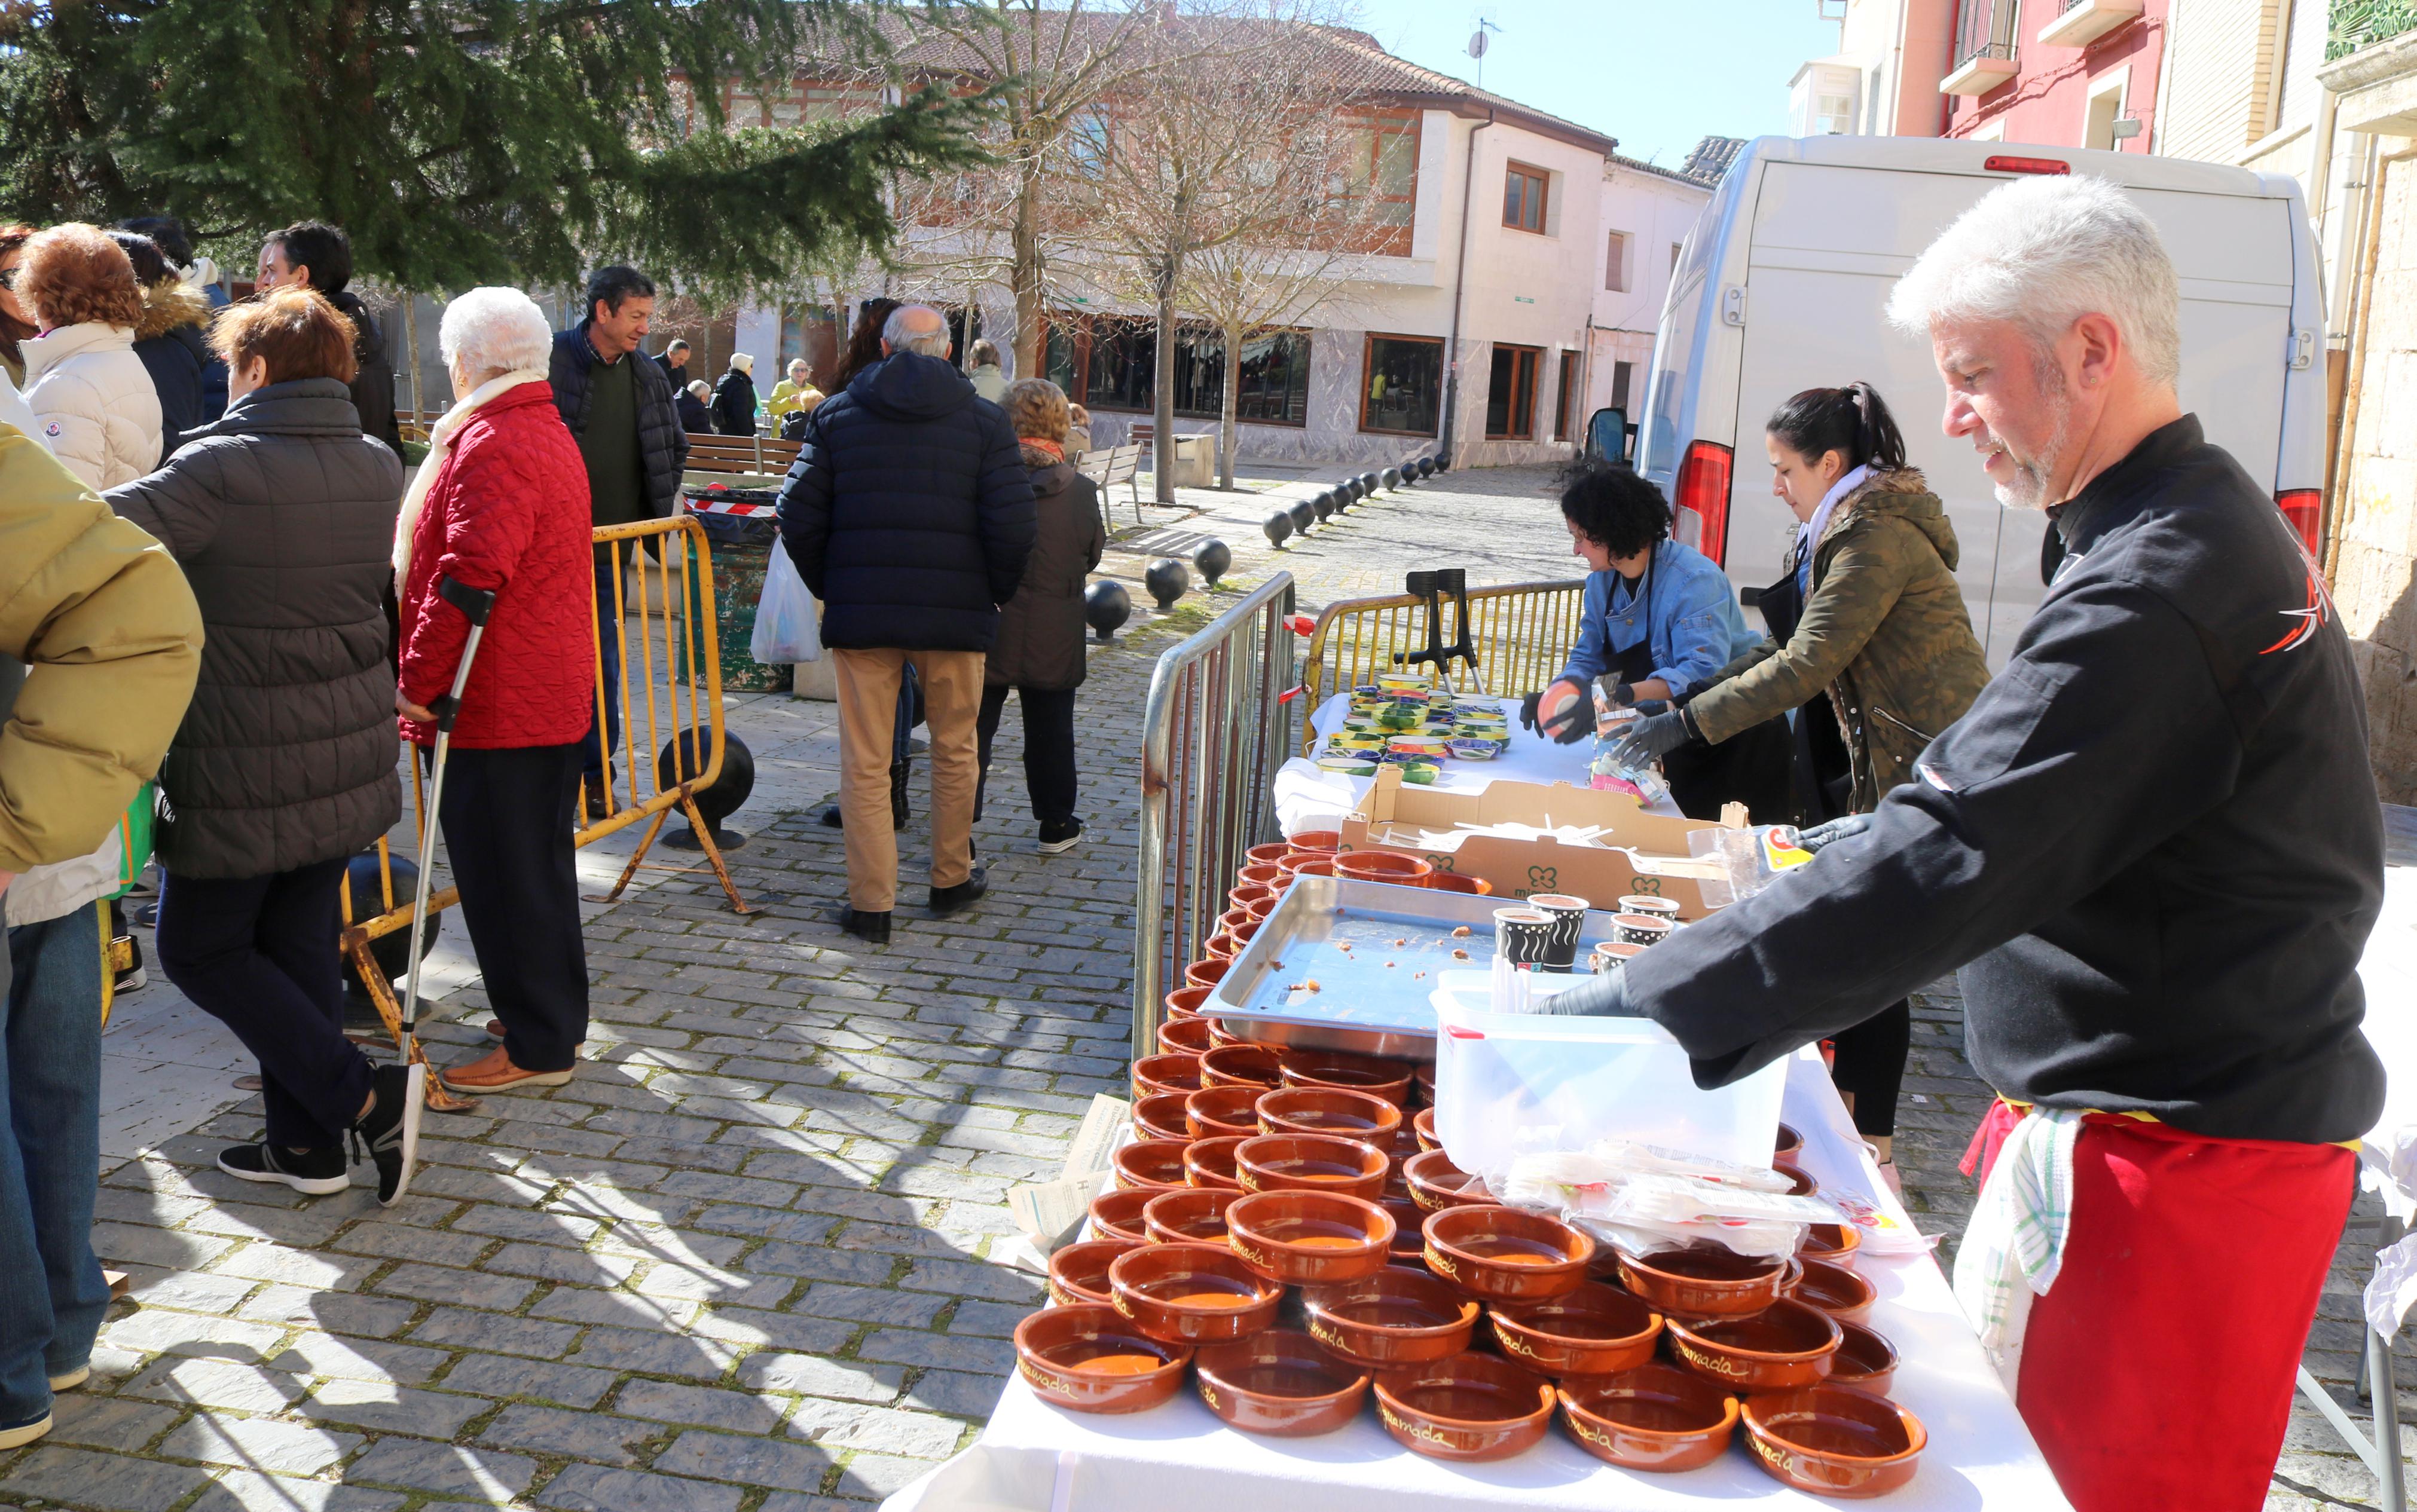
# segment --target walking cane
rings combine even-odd
[[[407,986],[399,1038],[402,1064],[408,1067],[415,1054],[417,1005],[419,999],[423,931],[431,891],[441,799],[451,733],[487,620],[496,600],[494,592],[476,589],[448,577],[439,580],[438,595],[464,613],[471,626],[449,692],[431,701],[437,733],[433,748],[428,798],[421,819],[415,905],[409,933]]]

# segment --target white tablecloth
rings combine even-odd
[[[1510,743],[1503,754],[1491,762],[1442,761],[1435,791],[1477,794],[1495,781],[1509,780],[1543,784],[1568,782],[1584,787],[1590,779],[1591,741],[1562,746],[1519,727],[1519,699],[1499,701],[1510,720]],[[1310,759],[1295,757],[1280,767],[1272,786],[1280,828],[1287,836],[1306,830],[1336,828],[1374,785],[1374,778],[1358,778],[1321,770]],[[1348,709],[1348,694],[1336,694],[1312,715],[1312,728],[1321,738],[1338,729]],[[1677,806],[1667,802],[1648,808],[1650,812],[1679,817]]]
[[[1557,1425],[1537,1448],[1496,1465],[1448,1465],[1402,1449],[1367,1413],[1335,1433],[1294,1441],[1242,1435],[1214,1419],[1190,1389],[1159,1409],[1126,1417],[1069,1414],[1041,1401],[1019,1378],[1011,1378],[995,1415],[973,1446],[886,1501],[883,1512],[1424,1512],[1487,1508],[1565,1509],[1569,1512],[1675,1512],[1713,1503],[1807,1509],[1841,1504],[1789,1490],[1756,1468],[1741,1444],[1710,1467],[1672,1476],[1631,1473],[1591,1459]],[[1924,1422],[1930,1438],[1915,1480],[1875,1505],[1975,1512],[2052,1512],[2069,1506],[1955,1304],[1946,1279],[1930,1257],[1864,1258],[1858,1266],[1880,1292],[1872,1323],[1905,1357],[1892,1394]],[[1817,1059],[1807,1052],[1790,1063],[1785,1118],[1806,1136],[1804,1162],[1827,1189],[1857,1191],[1892,1205]]]
[[[2376,1125],[2361,1144],[2362,1175],[2366,1187],[2382,1195],[2387,1210],[2405,1223],[2417,1222],[2417,867],[2387,867],[2383,909],[2364,950],[2359,969],[2365,995],[2363,1031],[2386,1070],[2385,1104]],[[2417,1235],[2378,1253],[2375,1275],[2364,1296],[2369,1322],[2380,1334],[2393,1335],[2417,1300]]]

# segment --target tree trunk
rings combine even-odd
[[[1231,492],[1235,488],[1235,453],[1238,446],[1239,376],[1243,332],[1239,325],[1229,325],[1224,334],[1224,352],[1222,416],[1219,442],[1219,487]]]
[[[1015,214],[1011,231],[1012,288],[1016,310],[1016,329],[1014,333],[1015,370],[1019,376],[1042,376],[1044,264],[1041,248],[1040,205],[1042,183],[1038,157],[1030,157],[1020,167]]]
[[[406,291],[403,295],[404,322],[408,355],[408,373],[411,389],[411,401],[416,419],[420,413],[433,408],[427,401],[422,385],[420,353],[417,333],[416,310],[418,295]]]
[[[1176,291],[1179,271],[1179,256],[1168,252],[1161,268],[1158,281],[1157,327],[1153,386],[1153,414],[1154,434],[1152,461],[1155,501],[1165,506],[1177,503],[1173,477],[1174,440],[1172,405],[1176,350]]]

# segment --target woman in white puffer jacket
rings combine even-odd
[[[39,233],[26,243],[14,289],[41,332],[23,344],[26,371],[25,401],[34,413],[41,439],[67,468],[89,487],[100,491],[145,476],[158,465],[161,452],[161,411],[150,375],[132,348],[143,311],[142,295],[128,255],[109,235],[89,224],[67,223]]]

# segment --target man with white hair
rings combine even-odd
[[[1971,441],[2005,505],[2048,510],[2069,554],[2006,667],[1867,819],[1841,820],[1811,863],[1556,1005],[1654,1018],[1680,1038],[1705,1086],[1725,1083],[1960,967],[1970,1062],[2002,1095],[1972,1142],[1985,1183],[1956,1263],[1956,1290],[2073,1504],[2083,1511],[2258,1508],[2286,1429],[2296,1367],[2353,1190],[2353,1145],[2379,1113],[2382,1069],[2362,1035],[2357,961],[2379,907],[2382,848],[2358,680],[2319,577],[2271,500],[2178,404],[2178,281],[2154,228],[2122,191],[2100,179],[2039,177],[1994,190],[1939,236],[1895,290],[1892,320],[1928,340],[1947,388],[1945,431]]]
[[[986,890],[984,871],[972,864],[971,826],[980,769],[977,730],[986,653],[1023,574],[1037,529],[1036,504],[1011,425],[947,359],[950,333],[938,310],[914,304],[893,310],[883,329],[883,356],[813,410],[777,506],[782,536],[805,584],[823,604],[822,639],[833,654],[841,721],[842,802],[850,900],[838,915],[843,930],[874,945],[889,942],[899,863],[889,804],[892,730],[903,670],[912,664],[924,694],[932,780],[930,910],[941,917],[965,909]]]

